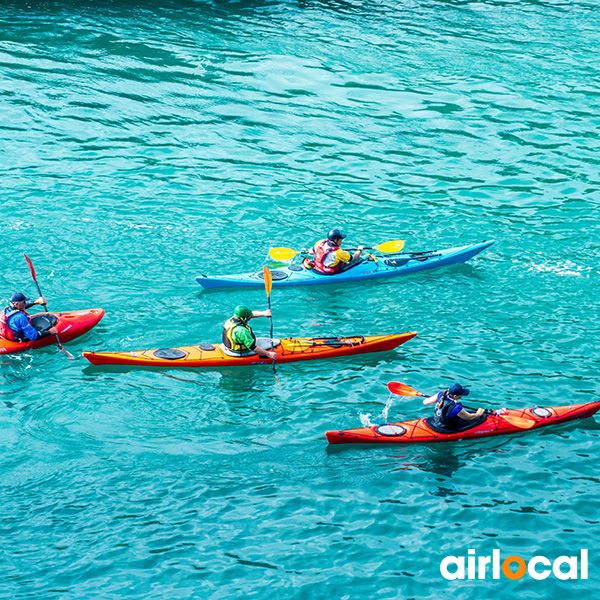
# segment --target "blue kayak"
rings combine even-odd
[[[437,251],[407,252],[374,256],[370,256],[357,265],[337,274],[325,275],[295,264],[270,270],[272,274],[273,286],[293,286],[341,283],[383,278],[412,273],[465,262],[493,244],[494,240],[466,246],[451,248]],[[199,275],[195,280],[205,289],[240,288],[255,288],[264,287],[263,270],[254,273],[226,276],[210,277],[206,275]]]

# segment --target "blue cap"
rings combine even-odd
[[[17,292],[11,296],[10,302],[12,303],[25,301],[26,302],[30,301],[30,299],[26,297],[23,293]]]
[[[470,389],[466,388],[461,385],[457,383],[453,383],[448,390],[448,394],[450,395],[457,396],[468,396],[470,392]]]

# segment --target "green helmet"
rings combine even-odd
[[[244,305],[238,305],[234,310],[234,315],[239,318],[243,320],[247,320],[251,317],[253,316],[253,311],[246,306]]]

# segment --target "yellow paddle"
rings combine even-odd
[[[265,266],[263,269],[263,276],[265,284],[265,289],[267,297],[269,310],[271,310],[271,306],[270,295],[272,288],[272,275],[270,270]],[[273,339],[273,322],[272,317],[269,317],[270,321],[270,331],[271,347],[271,351],[274,352]],[[275,373],[275,357],[272,364],[274,373]]]
[[[269,255],[273,260],[280,261],[286,261],[291,259],[300,253],[307,254],[306,250],[300,252],[289,248],[283,247],[278,247],[269,249]],[[406,242],[402,240],[391,240],[374,247],[365,247],[366,250],[376,250],[383,253],[389,253],[400,252],[403,248]],[[347,249],[351,251],[355,249]]]
[[[390,392],[397,395],[407,396],[412,397],[417,396],[426,397],[423,404],[434,404],[438,396],[433,396],[427,397],[425,394],[418,392],[409,386],[399,382],[389,382],[387,387]],[[529,429],[534,426],[535,421],[532,419],[511,416],[484,409],[487,414],[493,414],[504,419],[512,425],[518,428],[525,429]]]

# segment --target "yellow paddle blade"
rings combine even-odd
[[[280,261],[285,261],[289,260],[294,257],[299,253],[289,248],[281,247],[277,247],[269,249],[269,255],[273,260]]]
[[[402,250],[406,242],[402,240],[393,240],[391,241],[385,242],[374,248],[383,253],[389,253],[398,252]]]
[[[263,275],[265,284],[266,294],[269,298],[272,287],[272,276],[271,272],[267,267],[263,267]]]

